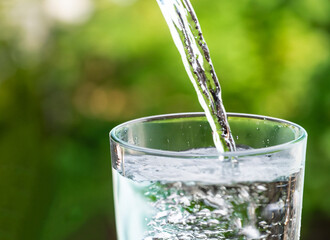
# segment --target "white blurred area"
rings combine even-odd
[[[15,0],[11,2],[7,2],[3,9],[3,16],[2,27],[5,29],[3,37],[11,38],[11,35],[19,36],[19,40],[22,48],[29,51],[35,51],[39,49],[41,44],[47,39],[48,33],[49,22],[43,11],[42,6],[39,1],[33,1]]]
[[[31,52],[35,52],[41,49],[41,48],[49,36],[49,32],[52,26],[59,23],[70,25],[82,24],[90,18],[94,9],[93,0],[0,0],[3,1],[0,5],[2,16],[0,16],[1,26],[4,33],[2,37],[9,37],[13,34],[19,37],[21,46],[24,51]]]
[[[91,15],[93,8],[93,4],[91,0],[44,0],[44,9],[47,15],[51,18],[58,21],[70,24],[77,24],[82,23],[89,19]]]

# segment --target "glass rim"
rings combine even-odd
[[[121,128],[127,125],[137,123],[149,122],[158,120],[162,120],[178,118],[199,117],[205,117],[205,112],[187,112],[185,113],[176,113],[156,115],[144,117],[139,118],[124,122],[116,126],[110,131],[109,136],[110,138],[124,148],[143,153],[150,155],[162,156],[165,157],[188,158],[218,158],[220,157],[229,158],[252,155],[262,155],[280,151],[290,148],[293,145],[297,144],[307,138],[307,133],[305,129],[299,125],[295,123],[285,120],[278,118],[261,115],[242,113],[227,113],[227,117],[240,117],[254,119],[266,120],[280,123],[289,125],[293,127],[297,128],[300,134],[295,139],[288,142],[267,147],[253,149],[249,149],[232,152],[226,152],[214,154],[197,154],[177,151],[161,150],[160,149],[143,147],[132,144],[122,140],[116,136],[116,131]]]

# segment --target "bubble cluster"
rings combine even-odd
[[[144,195],[148,200],[150,205],[154,209],[154,213],[151,217],[146,219],[148,229],[143,240],[193,240],[237,239],[283,239],[283,234],[289,236],[293,235],[294,229],[292,229],[292,217],[295,212],[295,207],[290,202],[294,189],[292,178],[291,180],[283,182],[241,184],[228,186],[220,185],[207,185],[194,182],[187,183],[179,182],[172,183],[156,182],[150,185]]]

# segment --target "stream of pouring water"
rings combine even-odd
[[[199,101],[204,111],[212,129],[214,142],[219,152],[232,151],[236,151],[235,143],[230,130],[225,109],[222,102],[221,95],[221,88],[213,66],[208,48],[203,36],[197,17],[189,0],[157,0],[158,3],[171,32],[174,41],[181,55],[185,68],[192,83],[197,93]]]

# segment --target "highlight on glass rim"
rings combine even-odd
[[[328,239],[330,219],[330,193],[326,190],[329,182],[330,156],[329,101],[330,91],[329,1],[293,1],[157,0],[150,1],[136,0],[16,0],[0,2],[0,113],[1,190],[0,213],[0,239],[95,240],[250,239],[282,239],[295,240]]]

